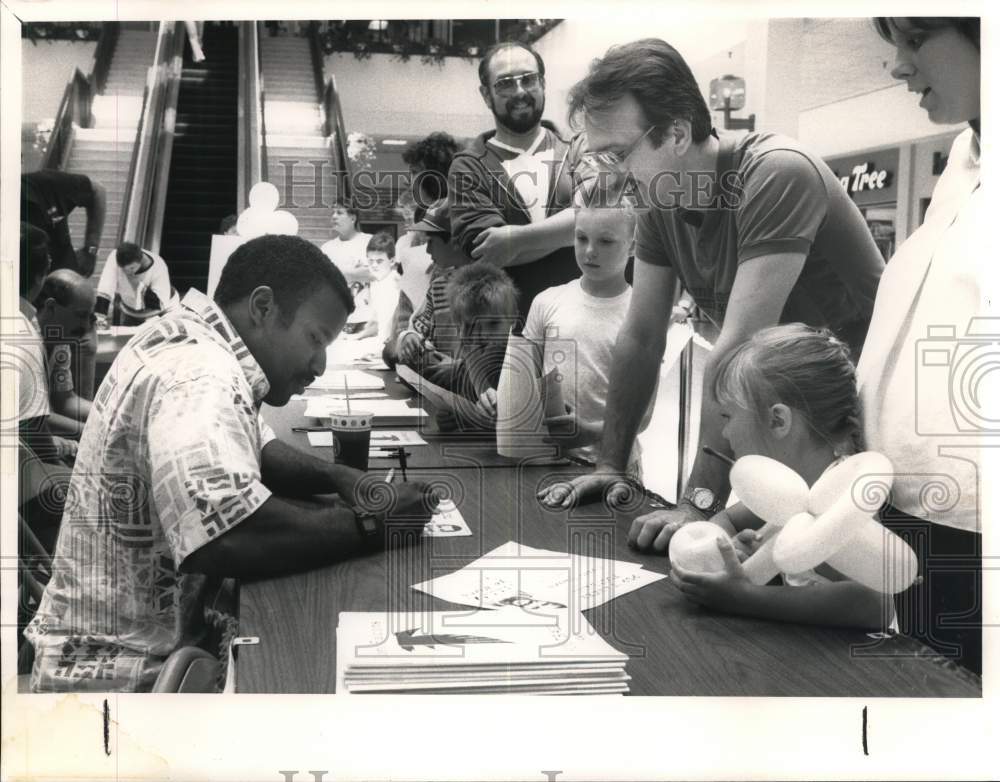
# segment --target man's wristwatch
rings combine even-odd
[[[692,507],[708,519],[725,508],[725,504],[721,499],[717,498],[715,494],[711,489],[699,487],[690,487],[684,493],[681,502]]]
[[[359,506],[353,506],[352,510],[355,516],[355,521],[358,532],[363,542],[366,547],[376,547],[382,544],[381,525],[375,514]]]

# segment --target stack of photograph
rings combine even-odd
[[[630,676],[624,670],[628,657],[605,642],[580,613],[562,612],[546,615],[532,614],[516,608],[491,611],[460,611],[413,614],[377,612],[341,612],[337,632],[338,694],[378,693],[383,694],[465,694],[610,695],[628,692]]]

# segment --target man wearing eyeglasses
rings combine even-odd
[[[612,48],[570,92],[571,116],[583,116],[588,140],[588,159],[599,168],[598,178],[633,181],[645,206],[637,230],[633,294],[627,318],[616,345],[601,446],[602,462],[594,473],[573,482],[577,499],[609,484],[622,474],[642,415],[654,389],[664,350],[677,278],[720,332],[706,365],[702,395],[700,445],[729,453],[713,391],[716,369],[723,356],[764,327],[796,321],[833,330],[858,356],[867,331],[884,262],[861,214],[825,163],[792,139],[766,132],[717,134],[696,81],[681,55],[663,40],[647,39]],[[700,450],[676,510],[657,512],[635,519],[628,540],[637,547],[665,551],[672,533],[684,522],[709,518],[724,507],[729,494],[728,466]]]
[[[542,119],[545,103],[544,61],[529,45],[516,42],[503,42],[488,50],[479,65],[480,93],[495,119],[495,128],[480,135],[470,147],[456,154],[449,171],[449,181],[453,240],[470,258],[487,261],[505,269],[519,289],[519,311],[523,319],[536,293],[579,277],[572,247],[574,171],[580,163],[585,144],[582,134],[570,140],[562,136],[551,123]]]

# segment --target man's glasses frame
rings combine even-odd
[[[600,168],[618,171],[623,169],[628,159],[653,130],[661,126],[652,125],[631,144],[625,149],[621,151],[608,151],[588,152],[583,155],[584,161],[589,165]]]
[[[515,94],[519,86],[526,91],[537,89],[544,84],[544,76],[540,73],[536,71],[527,73],[500,78],[493,83],[493,88],[498,95],[509,96]]]

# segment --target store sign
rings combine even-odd
[[[895,202],[896,198],[896,173],[898,166],[899,150],[887,150],[863,155],[827,160],[828,164],[849,195],[859,206]]]
[[[851,171],[850,175],[839,177],[841,185],[852,195],[869,190],[883,190],[892,183],[892,172],[886,169],[877,169],[871,163],[867,162],[855,166]]]

